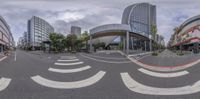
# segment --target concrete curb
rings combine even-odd
[[[200,61],[200,59],[194,60],[188,63],[180,65],[172,66],[159,66],[146,64],[132,58],[128,57],[127,58],[136,64],[144,68],[155,71],[161,71],[168,72],[182,70],[190,67],[199,63]]]

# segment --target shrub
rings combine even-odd
[[[157,56],[159,54],[157,52],[153,52],[152,55],[153,56]]]

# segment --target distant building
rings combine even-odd
[[[32,50],[36,50],[40,49],[41,43],[44,41],[48,41],[49,39],[49,34],[54,32],[54,29],[49,23],[42,19],[38,17],[34,16],[29,20],[28,19],[28,23],[27,32],[28,32],[27,37],[29,39],[27,39],[29,46],[30,46],[34,49]]]
[[[71,34],[74,34],[78,37],[82,36],[81,35],[81,27],[73,26],[71,26]]]
[[[15,45],[15,43],[11,32],[10,29],[9,25],[7,24],[3,17],[0,16],[0,53],[5,51],[7,49],[12,49]]]

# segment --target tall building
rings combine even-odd
[[[71,26],[71,34],[74,34],[78,37],[82,36],[81,35],[81,27],[75,26]]]
[[[48,41],[49,39],[49,34],[54,32],[54,29],[49,23],[42,19],[38,17],[34,16],[29,20],[28,21],[28,25],[27,29],[28,35],[27,34],[28,40],[27,39],[29,46],[31,46],[33,49],[34,50],[40,49],[40,46],[43,41]]]
[[[14,47],[15,45],[15,43],[11,32],[10,29],[9,25],[7,24],[3,17],[0,16],[0,52],[2,52],[6,50],[6,49],[10,49]]]
[[[134,4],[127,7],[125,9],[122,16],[122,24],[126,24],[130,25],[132,32],[137,33],[138,33],[144,36],[149,37],[150,34],[151,36],[151,30],[153,26],[156,26],[156,6],[154,5],[152,5],[148,3],[136,3],[138,4]]]
[[[163,43],[162,37],[157,35],[157,39],[156,37],[152,37],[152,32],[156,30],[154,29],[157,29],[156,16],[156,6],[148,3],[136,3],[125,8],[124,12],[123,12],[121,24],[108,24],[95,27],[91,29],[90,30],[90,38],[91,42],[90,45],[90,49],[92,49],[92,43],[96,41],[94,40],[97,40],[102,39],[99,41],[102,41],[107,45],[111,44],[115,39],[116,38],[120,36],[121,38],[121,42],[123,46],[123,51],[129,52],[129,49],[134,50],[146,50],[144,51],[153,50],[157,48],[152,48],[153,43],[157,43],[161,44],[159,41]],[[93,38],[93,42],[92,40]]]

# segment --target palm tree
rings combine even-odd
[[[151,25],[151,31],[154,42],[156,37],[157,32],[157,28],[156,25]],[[156,47],[156,45],[157,44],[153,43],[153,47]]]

